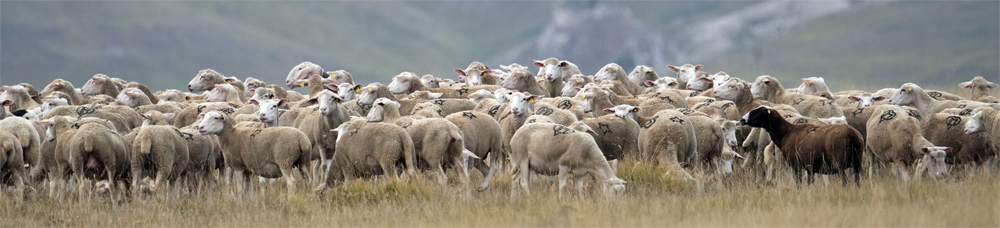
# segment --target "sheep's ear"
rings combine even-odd
[[[339,133],[339,128],[334,128],[336,129],[330,129],[329,131],[333,133]]]
[[[204,118],[205,114],[206,113],[203,113],[199,114],[200,119],[201,118]]]
[[[952,150],[952,148],[950,147],[945,147],[944,150],[946,153],[950,153]]]
[[[253,105],[260,106],[259,101],[256,99],[250,99],[248,102],[248,103]]]
[[[712,80],[706,77],[701,77],[703,78],[699,78],[699,80],[704,82],[707,83],[712,83]]]
[[[343,101],[339,96],[335,96],[331,97],[333,98],[335,102],[339,103]]]
[[[853,102],[859,102],[861,99],[859,97],[855,96],[849,96],[848,99],[849,99]]]
[[[999,87],[1000,87],[1000,85],[991,82],[987,84],[987,87],[990,89],[995,89]]]
[[[354,89],[356,93],[361,93],[361,89],[365,86],[361,84],[357,84],[352,88]]]
[[[703,65],[699,65],[701,64],[695,66],[695,70],[698,71],[702,69],[703,67]]]
[[[435,93],[431,92],[433,93],[429,93],[429,97],[433,99],[437,99],[441,97],[442,95],[443,97],[443,93]]]
[[[875,101],[880,101],[886,99],[884,96],[877,96],[872,98],[874,102]]]
[[[639,107],[634,107],[632,110],[633,113],[637,113],[641,111],[643,109]]]
[[[151,119],[150,115],[148,114],[141,114],[141,117],[145,119]]]
[[[174,118],[176,114],[174,113],[163,113],[164,116],[166,120],[172,119]]]
[[[675,71],[679,71],[679,68],[675,66],[671,65],[667,65],[667,68],[671,70],[677,72]]]
[[[501,64],[500,67],[501,69],[505,71],[509,71],[509,67]]]
[[[971,86],[971,81],[969,82],[964,82],[959,84],[959,87],[965,89],[969,89]]]
[[[923,148],[921,148],[921,152],[924,154],[925,154],[929,155],[930,153],[930,152],[929,148],[925,147]]]
[[[744,159],[745,159],[743,156],[738,153],[734,152],[733,153],[735,156],[735,158]]]
[[[561,67],[565,67],[569,66],[569,62],[565,61],[560,61],[558,66]]]
[[[835,100],[839,98],[840,97],[833,96],[832,94],[825,92],[822,93],[818,95],[818,96],[826,98],[831,100]]]
[[[762,83],[766,84],[770,84],[770,80],[766,79],[762,81],[764,82]]]
[[[466,74],[463,70],[459,69],[454,69],[454,70],[457,74],[462,76],[466,76]]]
[[[605,113],[610,114],[615,113],[615,110],[611,108],[605,108],[604,111]]]
[[[314,97],[309,99],[304,102],[303,103],[304,106],[309,106],[313,105],[318,104],[318,97]]]
[[[224,79],[227,84],[230,83],[232,83],[237,79],[233,78],[226,78]]]
[[[653,87],[655,86],[655,82],[650,80],[646,80],[645,82],[644,80],[644,84],[649,87]]]
[[[544,63],[540,61],[536,60],[534,60],[533,65],[540,67],[544,67]]]

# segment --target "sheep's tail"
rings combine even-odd
[[[137,136],[135,140],[138,145],[138,148],[135,148],[135,152],[139,154],[148,155],[151,151],[152,144],[152,140],[148,137],[139,137]]]
[[[83,151],[88,152],[94,151],[95,146],[96,147],[94,138],[92,136],[88,135],[81,139],[83,139]]]
[[[299,142],[299,148],[301,153],[300,157],[304,157],[308,158],[310,157],[311,149],[312,144],[307,136],[303,133],[301,134],[300,134],[298,138]],[[306,163],[308,163],[309,159],[305,159]]]
[[[406,169],[407,175],[412,178],[416,178],[415,163],[415,151],[412,138],[408,135],[403,135],[406,137],[402,137],[401,140],[403,151],[404,161],[406,165]]]

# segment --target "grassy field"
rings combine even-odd
[[[500,175],[489,190],[464,197],[455,185],[440,187],[421,180],[411,182],[379,181],[355,181],[348,186],[328,191],[324,198],[303,190],[292,200],[286,200],[284,184],[264,185],[253,195],[238,201],[219,186],[211,187],[202,194],[178,197],[157,196],[116,205],[100,198],[85,202],[38,199],[14,203],[7,197],[0,198],[0,219],[4,226],[185,226],[374,226],[467,226],[486,227],[533,226],[587,227],[598,226],[632,227],[667,226],[857,226],[1000,226],[1000,187],[995,168],[975,176],[959,175],[957,181],[942,182],[927,180],[902,183],[887,175],[862,180],[860,186],[840,187],[838,178],[832,178],[830,187],[819,184],[797,188],[786,180],[760,188],[742,172],[725,181],[696,184],[677,182],[663,175],[663,170],[623,162],[618,175],[629,182],[626,196],[613,202],[600,196],[600,189],[589,182],[585,200],[576,199],[574,190],[560,198],[554,188],[543,179],[533,178],[531,195],[514,200],[510,198],[510,175]],[[473,181],[481,179],[477,172],[473,172]]]

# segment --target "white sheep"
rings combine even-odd
[[[536,123],[526,124],[514,134],[511,144],[512,161],[518,166],[518,173],[512,186],[512,197],[516,196],[518,190],[522,188],[527,193],[530,173],[532,172],[544,175],[558,175],[560,196],[567,183],[567,175],[574,175],[579,196],[583,198],[583,183],[585,176],[590,175],[602,182],[604,195],[609,198],[614,198],[623,195],[625,191],[625,181],[617,178],[591,135],[592,130],[585,124],[579,122],[573,124],[572,128],[558,124],[544,123]]]

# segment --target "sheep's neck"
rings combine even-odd
[[[596,113],[597,112],[603,112],[603,110],[607,108],[611,108],[615,106],[615,103],[611,101],[610,97],[606,95],[596,95],[591,101],[591,111]],[[601,93],[596,93],[599,94]]]
[[[422,83],[422,82],[423,81],[418,78],[414,78],[409,81],[410,85],[408,90],[406,92],[407,94],[412,93],[416,91],[428,91],[432,90]]]
[[[240,140],[235,137],[232,137],[235,131],[235,123],[232,119],[227,119],[223,121],[223,127],[221,131],[216,134],[219,137],[220,143],[224,148],[230,148],[230,145],[238,144]]]
[[[928,109],[938,102],[937,100],[933,98],[925,92],[921,91],[921,92],[917,93],[917,98],[913,104],[921,113],[924,117],[929,116],[933,113],[928,113],[929,111]]]
[[[387,122],[389,123],[394,122],[400,118],[401,118],[401,116],[399,112],[398,107],[385,107],[384,105],[382,113],[383,115],[383,121],[381,122]]]
[[[324,116],[324,120],[329,128],[335,128],[341,124],[346,119],[345,115],[340,106],[336,102],[330,106],[330,110],[328,111],[327,115]],[[277,120],[274,120],[275,124],[276,124]]]
[[[1000,116],[997,111],[987,109],[984,110],[980,119],[981,124],[985,131],[985,133],[992,135],[997,134],[994,130],[993,126],[998,126],[995,124],[1000,124]]]
[[[738,96],[733,101],[737,106],[739,110],[739,116],[745,115],[754,109],[758,107],[760,102],[756,99],[753,96],[747,88],[743,88],[740,92]]]
[[[767,132],[774,143],[780,148],[782,148],[784,137],[791,131],[792,125],[788,122],[779,116],[772,118],[773,123],[769,125],[763,127]]]
[[[386,98],[393,101],[400,101],[389,91],[388,87],[382,86],[381,85],[378,89],[378,91],[376,93],[376,99],[379,98]]]
[[[970,100],[976,100],[988,95],[987,89],[985,87],[981,86],[974,86],[971,90],[971,95]]]
[[[773,102],[780,103],[786,103],[783,100],[787,94],[781,85],[775,82],[773,83],[775,84],[770,85],[768,89],[761,95],[761,99],[766,100]]]
[[[11,107],[11,111],[13,111],[23,109],[32,109],[36,107],[40,106],[40,104],[36,103],[30,96],[26,91],[24,92],[17,92],[16,94],[17,98],[17,102]]]
[[[107,82],[103,82],[101,88],[102,86],[102,93],[112,97],[116,97],[118,96],[120,92],[116,86],[112,83]]]

